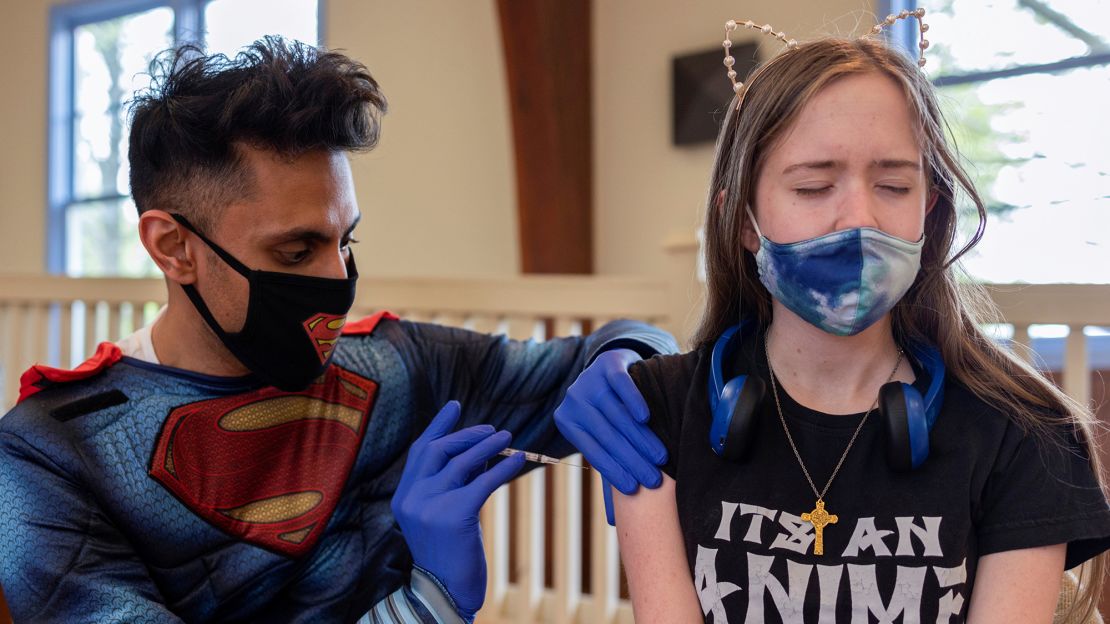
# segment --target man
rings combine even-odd
[[[480,606],[486,578],[476,513],[490,492],[522,468],[514,457],[485,470],[485,463],[508,445],[511,431],[515,447],[564,456],[572,450],[549,417],[561,399],[594,406],[590,421],[560,420],[606,477],[625,489],[656,482],[664,450],[645,428],[646,407],[624,369],[637,358],[676,349],[670,336],[639,323],[613,322],[587,338],[531,343],[399,320],[385,313],[347,324],[357,273],[350,249],[359,215],[346,153],[373,147],[385,102],[366,68],[342,55],[268,38],[231,60],[186,47],[167,59],[154,89],[135,103],[130,140],[131,182],[143,245],[166,277],[169,305],[153,324],[118,344],[101,344],[95,357],[72,372],[35,366],[24,375],[20,402],[0,423],[0,578],[16,621],[52,622],[167,621],[338,622],[342,621],[443,622],[470,620]]]

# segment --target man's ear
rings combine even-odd
[[[171,280],[180,284],[190,284],[196,282],[196,266],[195,249],[188,245],[184,229],[167,212],[160,210],[148,210],[141,214],[139,220],[139,233],[142,244],[159,269]]]

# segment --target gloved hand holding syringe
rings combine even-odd
[[[590,467],[572,463],[560,460],[560,459],[537,453],[519,450],[518,449],[506,448],[497,454],[508,457],[517,454],[522,454],[527,461],[536,463],[547,464],[561,464],[581,468],[589,471]]]

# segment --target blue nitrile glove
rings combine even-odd
[[[661,484],[663,478],[657,465],[667,462],[667,450],[645,423],[649,417],[648,406],[626,370],[642,357],[631,349],[615,349],[601,353],[568,390],[565,398],[555,412],[555,422],[561,432],[602,475],[607,519],[613,525],[610,483],[623,493],[632,495],[641,484],[653,489]]]
[[[441,410],[423,433],[412,445],[391,507],[417,566],[432,574],[446,589],[461,616],[470,621],[483,604],[486,584],[486,565],[478,513],[490,494],[517,474],[524,464],[523,454],[514,454],[485,471],[485,464],[509,445],[512,435],[506,431],[496,431],[491,425],[478,425],[451,433],[459,419],[460,404],[451,400]]]

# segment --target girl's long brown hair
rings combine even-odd
[[[946,128],[933,87],[914,63],[879,40],[827,38],[805,43],[770,60],[753,75],[739,95],[742,104],[737,111],[734,99],[718,138],[707,203],[705,248],[707,303],[693,342],[698,347],[711,344],[742,316],[756,319],[762,327],[771,322],[771,297],[759,280],[754,256],[742,246],[741,233],[746,224],[745,205],[754,204],[755,182],[767,154],[784,136],[805,105],[827,84],[846,75],[874,72],[890,77],[904,92],[912,117],[920,122],[915,131],[924,157],[927,182],[939,199],[925,219],[926,242],[922,254],[921,269],[912,287],[892,311],[893,338],[901,344],[921,342],[937,346],[950,375],[984,401],[1010,416],[1026,432],[1048,436],[1062,426],[1071,429],[1089,454],[1091,464],[1105,492],[1105,481],[1093,440],[1094,416],[1019,357],[1001,347],[983,331],[982,325],[1001,318],[983,287],[958,277],[954,263],[981,239],[987,218],[984,203],[944,137]],[[1103,553],[1082,567],[1078,596],[1065,621],[1086,621],[1096,610],[1108,558]],[[965,193],[978,211],[978,225],[968,244],[956,250],[956,192]]]

